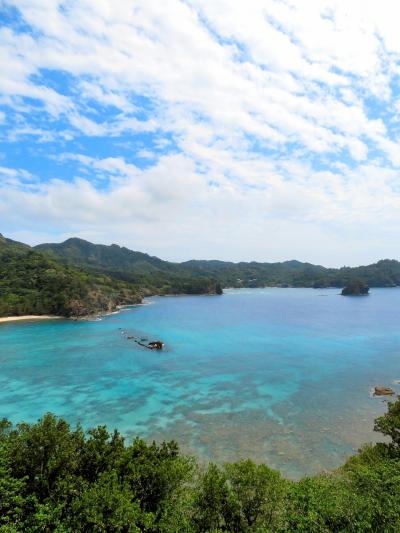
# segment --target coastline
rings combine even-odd
[[[41,320],[51,320],[64,318],[64,317],[52,315],[24,315],[22,316],[18,316],[0,317],[0,323],[6,323],[15,321],[36,320],[34,321]]]
[[[112,311],[106,312],[100,312],[95,314],[87,315],[79,317],[70,317],[54,315],[26,315],[16,316],[0,317],[0,323],[6,323],[18,321],[31,321],[54,320],[58,320],[62,319],[66,320],[85,321],[97,320],[109,315],[118,314],[123,311],[136,306],[149,304],[150,302],[142,302],[141,303],[129,304],[118,306]]]

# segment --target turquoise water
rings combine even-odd
[[[400,378],[400,289],[373,289],[370,296],[357,298],[338,296],[338,290],[286,289],[231,290],[222,296],[153,297],[148,305],[138,306],[96,321],[77,322],[65,320],[42,322],[0,324],[0,415],[15,421],[33,421],[48,410],[87,427],[103,423],[118,428],[129,438],[137,434],[147,439],[176,439],[185,451],[196,454],[201,460],[226,461],[249,456],[278,468],[287,476],[294,477],[336,467],[362,443],[379,438],[372,430],[374,418],[386,410],[382,399],[371,398],[369,389],[378,383],[393,386],[393,381]],[[167,345],[162,352],[146,350],[125,337],[128,333],[162,339]]]

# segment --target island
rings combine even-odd
[[[351,280],[349,284],[345,286],[342,290],[341,295],[348,296],[355,296],[368,295],[369,291],[369,287],[364,281],[353,279],[355,280]]]

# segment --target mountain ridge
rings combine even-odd
[[[77,238],[71,238],[61,243],[46,243],[34,247],[42,252],[52,254],[61,262],[92,269],[97,272],[107,272],[119,278],[139,282],[147,281],[151,285],[149,276],[153,275],[166,282],[172,275],[172,279],[187,278],[200,278],[204,276],[214,278],[224,286],[241,287],[285,286],[302,287],[342,287],[355,278],[359,278],[371,287],[391,287],[400,285],[400,262],[393,259],[382,259],[375,263],[353,267],[332,268],[292,259],[280,262],[236,262],[213,259],[209,260],[194,259],[181,262],[170,262],[143,252],[136,251],[114,244],[108,245],[96,244]]]

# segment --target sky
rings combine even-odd
[[[0,231],[8,237],[28,243],[59,242],[73,236],[104,244],[115,243],[171,260],[206,259],[273,261],[296,259],[329,266],[367,264],[383,258],[399,259],[400,201],[400,3],[395,0],[225,0],[0,0]]]

